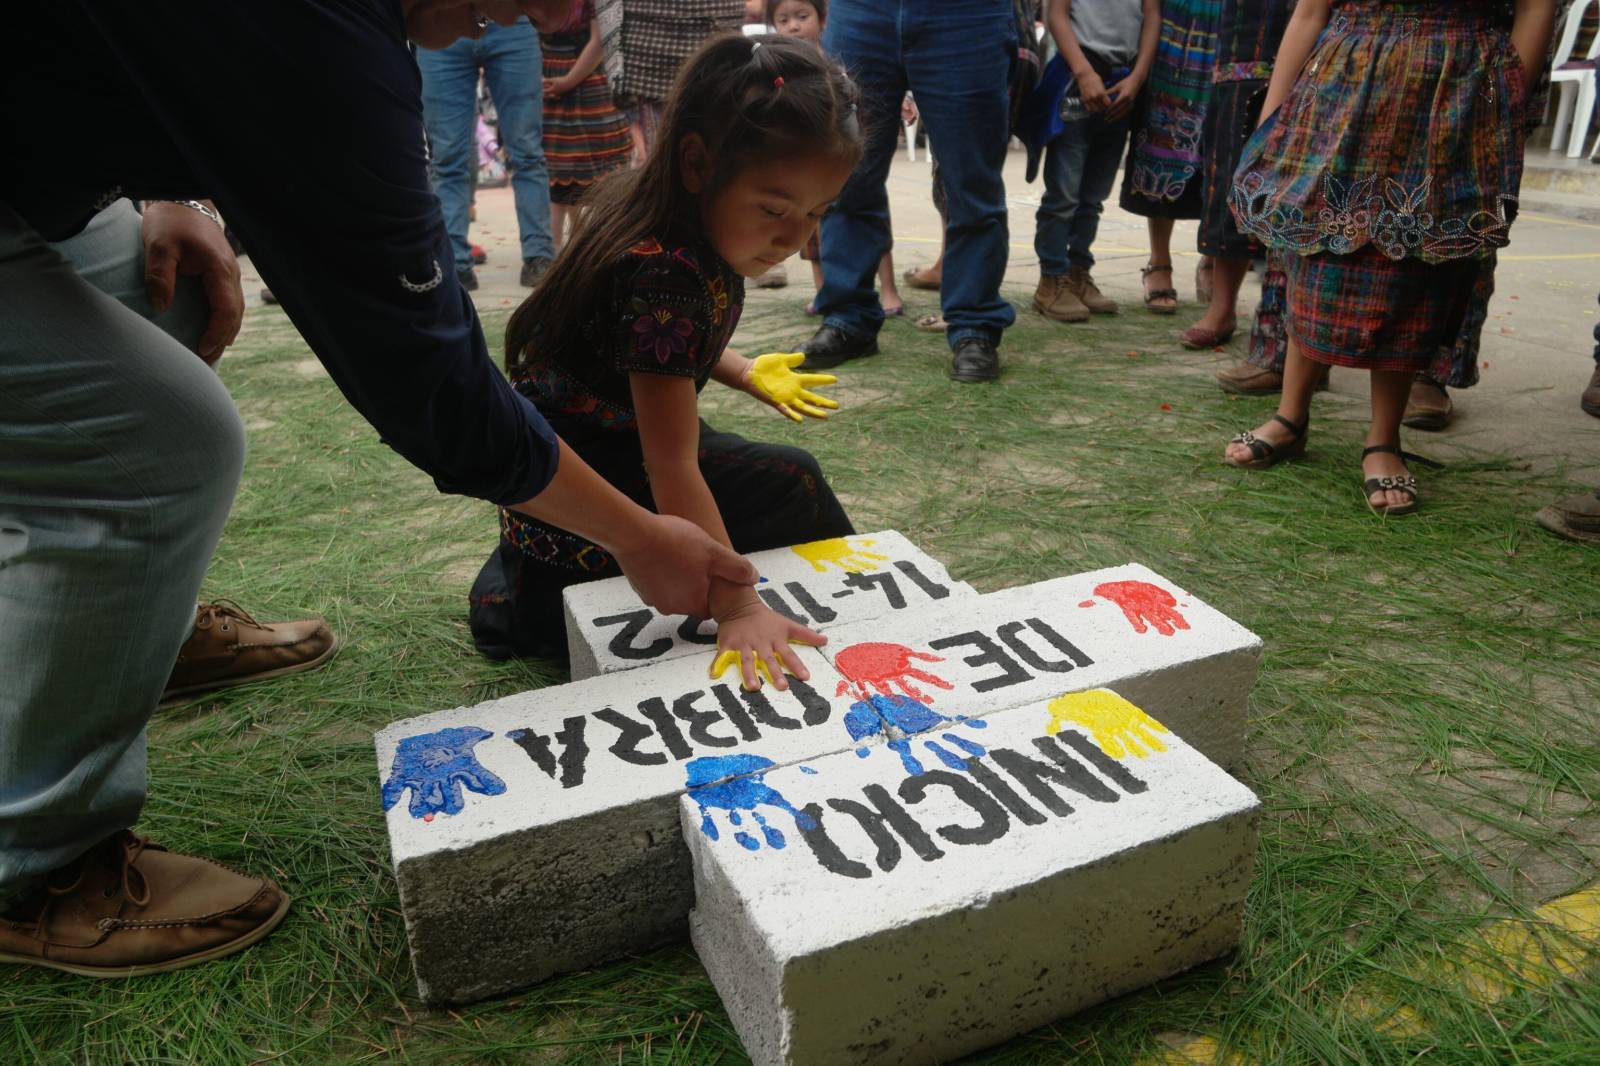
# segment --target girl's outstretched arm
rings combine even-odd
[[[1300,74],[1330,16],[1330,0],[1298,0],[1280,44],[1261,113],[1262,123],[1276,112]]]
[[[699,423],[697,397],[693,380],[682,376],[631,372],[630,386],[647,473],[656,507],[663,514],[691,520],[719,543],[732,547],[717,505],[699,468]],[[791,640],[819,647],[827,638],[774,612],[761,602],[751,587],[713,577],[710,598],[711,615],[719,623],[718,644],[719,652],[739,651],[745,688],[759,688],[758,659],[768,664],[775,689],[788,687],[778,663],[802,680],[809,680],[809,672],[790,646]]]
[[[1547,57],[1555,20],[1555,0],[1515,0],[1511,39],[1523,66],[1526,84],[1530,93]]]

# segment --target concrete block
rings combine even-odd
[[[952,766],[932,758],[915,774],[884,748],[833,756],[689,791],[678,806],[693,858],[696,900],[690,923],[693,941],[754,1063],[814,1066],[942,1062],[993,1044],[1226,953],[1237,946],[1257,835],[1258,802],[1253,794],[1173,733],[1112,692],[1096,689],[1000,712],[983,721],[974,750]],[[785,846],[741,845],[719,828],[719,819],[762,811],[788,831]],[[1130,741],[1113,746],[1096,733]]]
[[[420,994],[430,1002],[467,1002],[528,985],[561,972],[593,966],[684,936],[693,894],[689,858],[678,824],[676,801],[685,788],[848,749],[854,742],[844,722],[850,701],[836,694],[843,680],[815,650],[803,649],[812,682],[744,694],[732,672],[716,683],[707,679],[710,653],[396,722],[375,735],[375,745],[393,861]],[[785,829],[752,814],[732,832],[769,846],[784,839]]]
[[[1182,588],[1142,566],[1131,564],[986,594],[950,610],[909,613],[832,630],[823,653],[832,661],[856,700],[874,703],[892,738],[1077,690],[1106,687],[1144,708],[1212,760],[1231,770],[1242,755],[1248,694],[1257,676],[1263,649],[1259,638]]]
[[[882,531],[754,553],[749,556],[763,575],[757,592],[774,609],[819,631],[886,615],[935,611],[976,593],[969,584],[953,581],[943,566],[895,531]],[[716,623],[682,616],[663,616],[644,605],[623,577],[568,587],[563,598],[573,680],[578,680],[690,654],[716,645]]]

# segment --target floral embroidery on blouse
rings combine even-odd
[[[658,363],[664,365],[674,356],[686,353],[688,339],[694,332],[694,324],[689,318],[666,307],[659,307],[636,318],[632,328],[639,352],[646,355],[653,354]]]
[[[710,304],[712,321],[714,325],[721,326],[730,304],[730,300],[725,280],[719,275],[707,275],[706,280],[707,290],[710,297]]]

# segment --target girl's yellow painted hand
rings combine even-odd
[[[762,678],[776,690],[782,691],[788,688],[785,672],[803,681],[809,680],[809,671],[790,645],[821,646],[827,638],[778,614],[758,600],[718,621],[718,651],[711,665],[709,677],[714,680],[720,677],[731,667],[738,667],[742,687],[747,691],[759,690]]]
[[[823,420],[828,417],[828,409],[838,409],[839,403],[810,391],[811,387],[834,384],[838,379],[832,374],[799,373],[794,369],[804,361],[804,352],[762,354],[751,361],[747,373],[747,388],[754,395],[796,422],[803,422],[802,414]]]

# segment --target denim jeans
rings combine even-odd
[[[1014,308],[998,292],[1008,259],[1008,223],[1002,170],[1008,145],[1008,78],[1016,43],[1011,0],[837,0],[831,6],[823,41],[826,51],[853,74],[860,88],[867,141],[865,154],[821,226],[821,260],[825,280],[816,302],[826,324],[857,336],[876,336],[885,315],[872,282],[879,262],[891,244],[886,179],[897,144],[900,102],[908,88],[913,94],[949,192],[941,305],[950,345],[976,335],[998,344],[1001,332],[1015,320]]]
[[[508,155],[523,260],[554,257],[550,226],[549,184],[542,142],[542,59],[537,32],[525,17],[507,28],[492,22],[479,40],[461,39],[440,50],[417,48],[417,62],[421,73],[424,120],[430,148],[430,175],[440,203],[457,270],[464,271],[470,267],[468,236],[469,209],[477,176],[476,105],[478,73],[481,68],[498,115],[500,139]]]
[[[1060,134],[1046,146],[1043,169],[1044,191],[1036,216],[1035,248],[1042,275],[1059,276],[1067,273],[1070,267],[1092,268],[1095,262],[1092,252],[1105,201],[1113,189],[1131,124],[1131,113],[1113,122],[1090,113],[1068,122]]]
[[[243,465],[244,429],[223,384],[193,351],[210,312],[195,278],[181,278],[171,310],[155,317],[144,297],[140,218],[125,199],[102,213],[77,237],[53,246],[0,203],[0,420],[0,906],[46,873],[73,860],[109,834],[134,825],[146,792],[145,728],[193,621],[197,594],[233,498]]]

